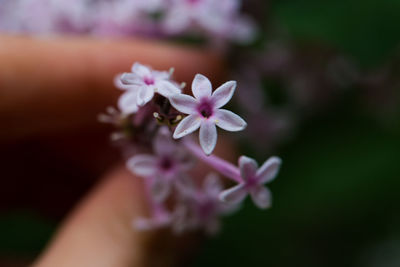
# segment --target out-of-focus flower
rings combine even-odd
[[[150,218],[141,218],[135,221],[136,229],[149,230],[167,226],[177,233],[202,229],[209,234],[215,234],[220,228],[219,217],[237,210],[242,199],[249,193],[258,207],[265,208],[270,204],[269,191],[262,185],[274,178],[280,165],[280,159],[272,158],[258,170],[255,161],[244,156],[239,159],[239,167],[215,155],[211,155],[217,140],[217,126],[229,131],[238,131],[246,128],[246,122],[240,117],[230,111],[221,108],[231,100],[236,88],[236,81],[228,81],[212,92],[212,85],[208,78],[200,74],[196,75],[192,83],[192,92],[194,97],[182,93],[180,85],[170,77],[172,72],[156,71],[146,66],[137,63],[132,66],[132,72],[117,76],[114,82],[117,87],[126,91],[119,99],[120,112],[114,109],[108,109],[108,113],[98,116],[101,121],[113,124],[119,129],[114,140],[123,140],[123,151],[127,156],[127,168],[133,173],[143,178],[145,189],[152,212]],[[208,175],[200,187],[188,173],[193,167],[194,158],[199,159],[213,168],[225,177],[240,184],[236,187],[224,191],[218,177],[213,174]],[[200,146],[196,144],[188,137],[178,141],[174,140],[185,136],[200,128]],[[148,151],[152,148],[152,153],[143,153]],[[175,127],[174,134],[170,131]]]
[[[262,209],[270,208],[271,202],[271,193],[264,185],[274,179],[278,173],[281,163],[281,159],[277,157],[272,157],[269,159],[259,168],[255,160],[245,156],[241,156],[239,159],[239,164],[240,172],[243,182],[231,188],[224,191],[220,194],[220,199],[225,202],[236,204],[242,202],[247,195],[250,194],[253,201],[256,206]]]
[[[231,39],[239,41],[246,42],[253,40],[255,36],[255,25],[250,18],[240,15],[240,1],[236,0],[221,0],[217,1],[211,0],[172,0],[170,5],[166,11],[165,18],[163,21],[163,27],[167,34],[174,35],[195,32],[202,32],[209,36],[216,38]]]
[[[117,87],[126,91],[119,100],[119,106],[123,112],[132,113],[137,111],[139,106],[142,106],[149,102],[153,97],[155,93],[157,93],[167,98],[174,94],[180,93],[181,89],[169,82],[168,82],[171,76],[171,72],[153,70],[149,67],[136,62],[132,67],[132,68],[130,73],[125,73],[120,76],[120,82],[116,83]]]
[[[127,167],[135,174],[142,177],[151,179],[151,186],[154,197],[159,201],[164,200],[168,195],[171,189],[171,184],[177,180],[185,178],[181,176],[183,172],[188,170],[193,164],[192,160],[182,147],[177,145],[170,137],[171,133],[167,128],[163,127],[159,131],[154,141],[153,145],[154,155],[148,154],[139,154],[134,156],[127,161]]]
[[[199,226],[205,229],[208,234],[215,234],[219,231],[220,227],[220,216],[229,214],[236,210],[237,210],[238,206],[224,203],[219,200],[219,194],[222,192],[223,188],[222,184],[219,178],[216,174],[212,173],[205,178],[203,183],[203,187],[196,196],[196,206],[197,222]]]
[[[183,94],[176,94],[170,97],[171,105],[181,112],[189,115],[182,120],[178,125],[175,130],[173,137],[178,139],[195,131],[200,128],[200,135],[199,133],[200,144],[204,152],[208,155],[214,150],[217,140],[217,131],[216,126],[228,131],[238,131],[242,130],[246,127],[246,123],[242,118],[230,111],[220,108],[228,103],[232,97],[236,87],[236,81],[229,81],[223,84],[212,93],[212,85],[208,78],[198,73],[194,79],[192,85],[192,90],[194,97]]]
[[[171,36],[181,36],[199,34],[206,39],[221,39],[225,42],[231,40],[242,42],[251,42],[255,36],[255,24],[251,18],[242,15],[240,11],[240,0],[171,0],[167,1],[163,0],[73,0],[2,0],[0,8],[0,31],[19,33],[52,34],[66,33],[71,34],[85,34],[107,36],[129,36],[136,35],[163,38]]]
[[[222,202],[219,199],[219,195],[223,189],[223,186],[217,174],[213,173],[209,173],[205,178],[201,187],[197,188],[191,183],[186,183],[185,189],[180,191],[183,193],[181,202],[178,206],[174,214],[173,227],[177,233],[182,232],[188,229],[204,229],[207,234],[212,235],[216,234],[220,228],[220,217],[224,215],[229,215],[238,209],[238,205],[233,205]]]
[[[153,205],[152,213],[152,217],[148,218],[141,217],[137,219],[133,222],[136,229],[144,231],[148,230],[152,230],[160,228],[169,226],[171,224],[172,218],[171,214],[160,204],[157,203],[156,205]]]

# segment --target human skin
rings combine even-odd
[[[61,226],[46,249],[33,265],[38,267],[55,266],[98,266],[173,266],[182,261],[182,255],[190,255],[184,251],[192,249],[193,236],[174,237],[166,231],[146,232],[139,232],[133,229],[131,223],[133,219],[146,214],[146,204],[144,200],[141,179],[133,176],[115,158],[108,160],[99,168],[99,157],[107,157],[110,150],[103,142],[96,143],[96,151],[83,151],[85,146],[79,138],[80,133],[87,132],[100,135],[104,133],[104,126],[96,122],[96,115],[104,110],[107,106],[115,104],[120,92],[113,87],[113,78],[117,73],[128,71],[133,62],[139,62],[150,65],[156,69],[166,70],[174,66],[176,80],[185,82],[189,84],[196,73],[202,73],[215,81],[223,75],[223,65],[218,55],[205,49],[175,45],[148,40],[130,39],[111,40],[77,37],[44,37],[0,36],[0,140],[0,146],[7,146],[8,151],[21,149],[20,143],[33,137],[37,140],[45,139],[49,136],[74,136],[67,145],[55,144],[54,149],[64,148],[59,152],[75,158],[87,169],[96,169],[100,181],[75,207]],[[41,187],[41,173],[31,173],[27,170],[28,177],[37,179],[37,187]],[[13,179],[12,169],[2,175],[3,179]],[[40,157],[41,151],[34,151],[33,159]],[[87,142],[95,142],[96,138],[90,135]],[[199,171],[195,175],[200,177],[204,174]]]

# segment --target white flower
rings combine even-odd
[[[170,80],[171,72],[154,70],[149,67],[136,62],[132,67],[132,68],[130,73],[123,73],[120,77],[120,82],[117,82],[117,86],[121,89],[127,91],[121,97],[120,102],[120,106],[127,110],[130,105],[142,106],[149,102],[153,97],[155,93],[157,93],[167,98],[173,94],[179,93],[181,92],[180,88],[175,86],[171,82],[167,82]],[[130,109],[135,110],[135,107]]]
[[[199,133],[200,144],[203,150],[207,155],[211,154],[215,147],[217,140],[217,133],[216,126],[228,131],[238,131],[242,130],[246,127],[246,123],[242,118],[230,111],[221,108],[231,99],[236,87],[236,81],[229,81],[223,84],[212,93],[212,85],[208,78],[198,73],[194,79],[192,85],[192,90],[194,97],[183,94],[174,94],[169,98],[171,103],[174,108],[181,112],[189,115],[182,120],[176,128],[173,137],[177,139],[189,134],[200,128],[200,135]]]

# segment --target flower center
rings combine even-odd
[[[204,101],[198,105],[197,109],[200,114],[205,118],[208,118],[212,116],[213,114],[213,107],[210,102],[206,101]]]
[[[159,163],[159,165],[161,169],[162,170],[166,172],[170,171],[173,167],[174,166],[174,162],[168,157],[163,157]]]
[[[154,83],[154,79],[150,77],[144,77],[144,79],[143,80],[146,85],[153,85]]]
[[[249,177],[247,181],[246,182],[246,187],[247,189],[251,189],[258,185],[256,177]]]

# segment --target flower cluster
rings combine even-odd
[[[241,42],[248,42],[254,38],[255,28],[253,21],[240,13],[240,0],[113,0],[99,0],[95,1],[89,0],[2,0],[0,7],[0,30],[12,32],[55,33],[88,33],[96,35],[116,35],[127,36],[131,35],[164,36],[178,36],[197,35],[214,40],[231,40]]]
[[[169,227],[176,233],[199,229],[203,229],[210,234],[216,233],[220,226],[219,218],[238,209],[248,194],[256,206],[264,210],[271,206],[271,193],[264,185],[274,179],[278,173],[281,161],[278,157],[271,157],[260,168],[254,159],[244,156],[239,157],[237,166],[213,154],[217,141],[217,127],[226,131],[242,131],[246,126],[246,122],[233,112],[222,108],[231,100],[236,88],[236,81],[228,81],[214,90],[208,78],[200,74],[195,76],[191,86],[193,96],[183,93],[184,85],[173,80],[173,71],[158,71],[136,62],[132,67],[131,72],[118,75],[115,80],[116,86],[123,91],[118,103],[118,110],[108,109],[109,115],[100,115],[101,121],[113,123],[119,130],[113,135],[136,147],[127,157],[126,166],[134,174],[143,178],[151,211],[151,217],[138,219],[133,223],[138,229],[147,230],[162,227]],[[216,173],[210,173],[200,183],[191,176],[198,160],[210,166]],[[217,174],[236,183],[233,187],[226,188]],[[190,135],[199,130],[199,146]]]

